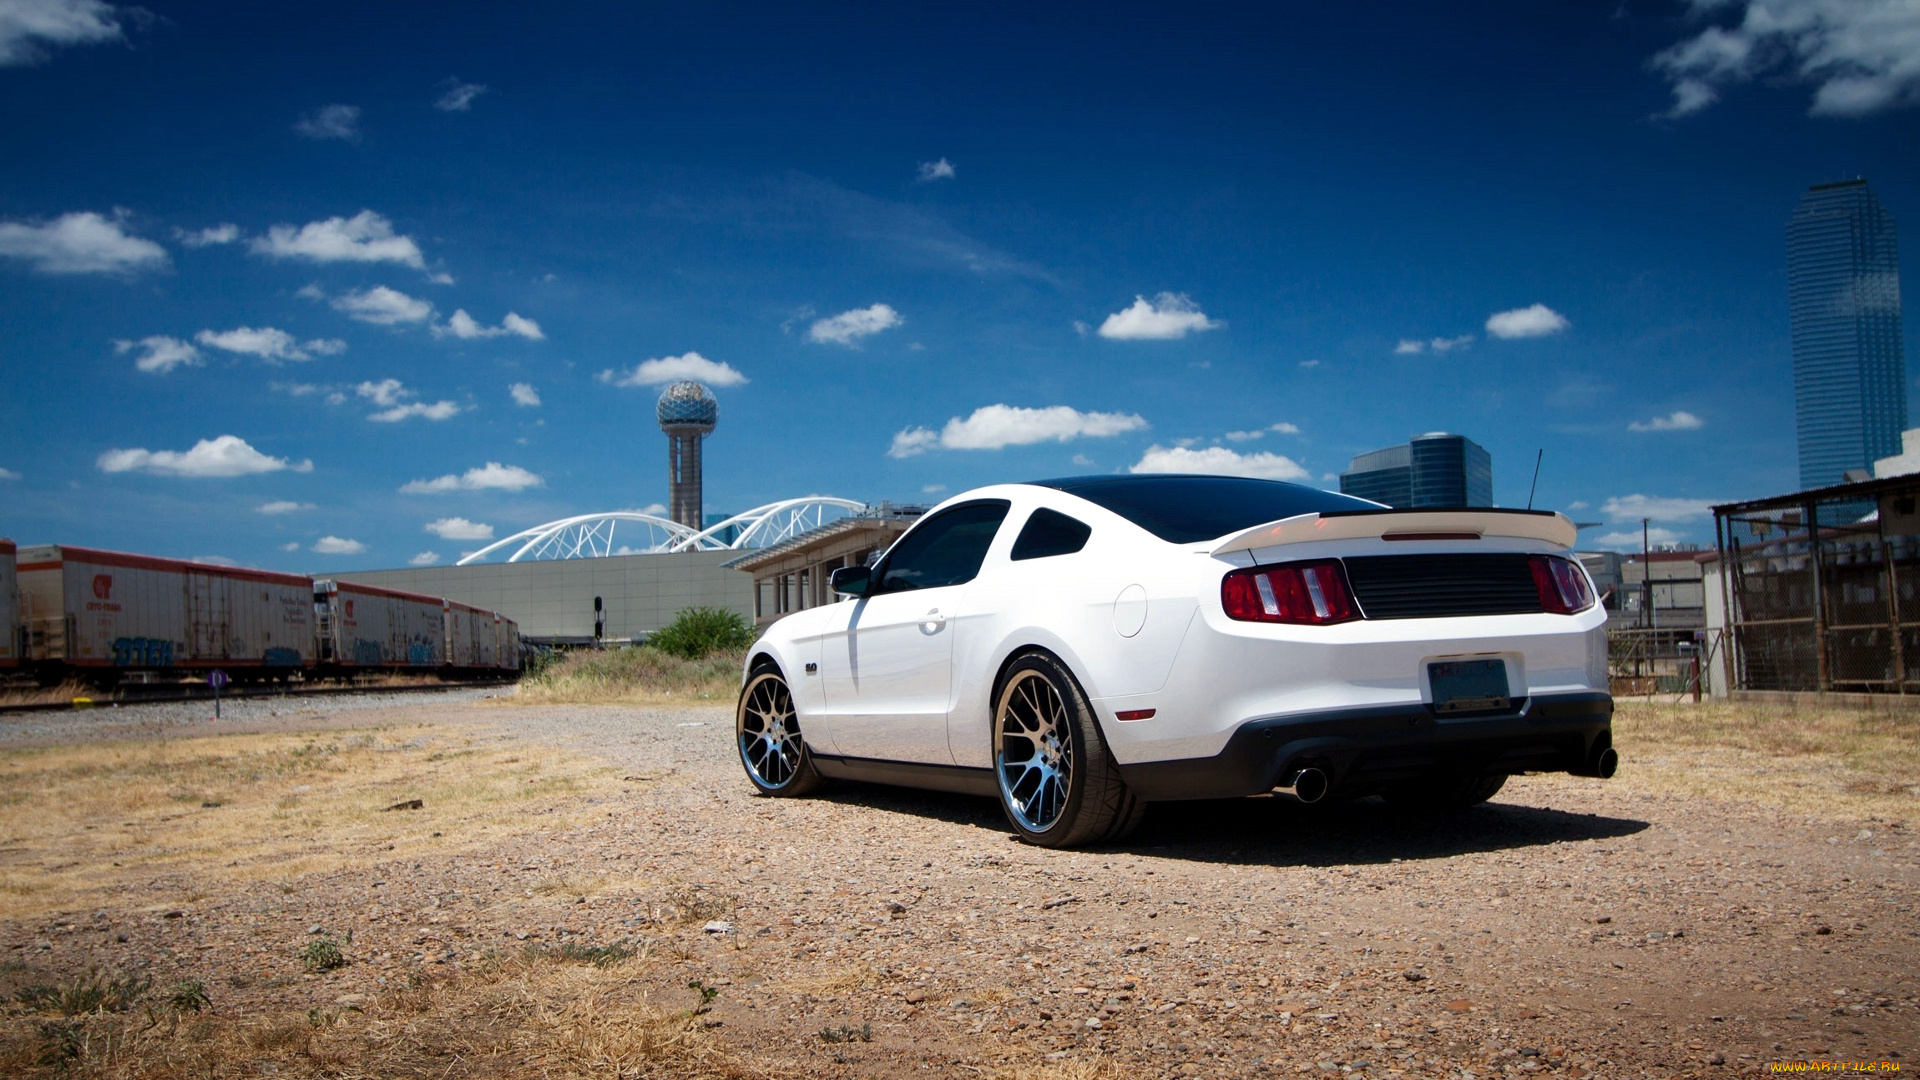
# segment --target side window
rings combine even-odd
[[[976,576],[997,530],[1011,507],[1005,500],[986,500],[958,505],[922,522],[904,536],[885,557],[878,592],[904,591],[962,584]]]
[[[1088,525],[1051,509],[1042,508],[1036,510],[1029,518],[1013,545],[1010,558],[1014,560],[1036,559],[1075,553],[1082,549],[1090,537],[1091,529]]]

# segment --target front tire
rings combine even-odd
[[[763,796],[796,797],[812,793],[824,785],[824,779],[815,769],[800,730],[789,687],[778,668],[768,665],[755,670],[744,686],[736,710],[736,743],[746,775]]]
[[[1027,842],[1053,849],[1120,840],[1138,826],[1145,808],[1126,787],[1106,746],[1088,702],[1070,673],[1056,658],[1037,651],[1020,657],[1008,670],[994,704],[994,765],[1001,804],[1016,833]]]

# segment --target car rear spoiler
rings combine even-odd
[[[1303,514],[1266,523],[1227,537],[1210,550],[1215,555],[1313,541],[1370,538],[1389,540],[1476,540],[1491,536],[1541,540],[1570,550],[1577,540],[1577,528],[1568,518],[1558,512],[1483,508],[1452,510],[1397,510],[1385,509]]]

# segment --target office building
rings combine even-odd
[[[1900,454],[1908,415],[1895,222],[1863,179],[1811,186],[1795,209],[1787,229],[1788,278],[1801,487],[1808,490],[1840,484],[1852,470],[1871,470],[1876,459]]]
[[[1340,492],[1399,508],[1492,506],[1491,454],[1465,436],[1436,432],[1415,437],[1408,443],[1356,456],[1340,477]]]

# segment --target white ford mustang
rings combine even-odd
[[[1375,794],[1420,807],[1464,806],[1490,798],[1513,772],[1551,771],[1606,778],[1614,772],[1603,611],[1581,566],[1567,555],[1577,533],[1565,516],[1547,512],[1486,509],[1395,511],[1357,498],[1281,483],[1222,476],[1096,476],[983,487],[934,507],[872,566],[840,568],[830,582],[844,600],[776,621],[749,651],[735,729],[747,776],[766,795],[802,795],[835,777],[997,796],[1019,835],[1047,847],[1114,841],[1135,827],[1149,801],[1226,798],[1276,791],[1302,801]]]

